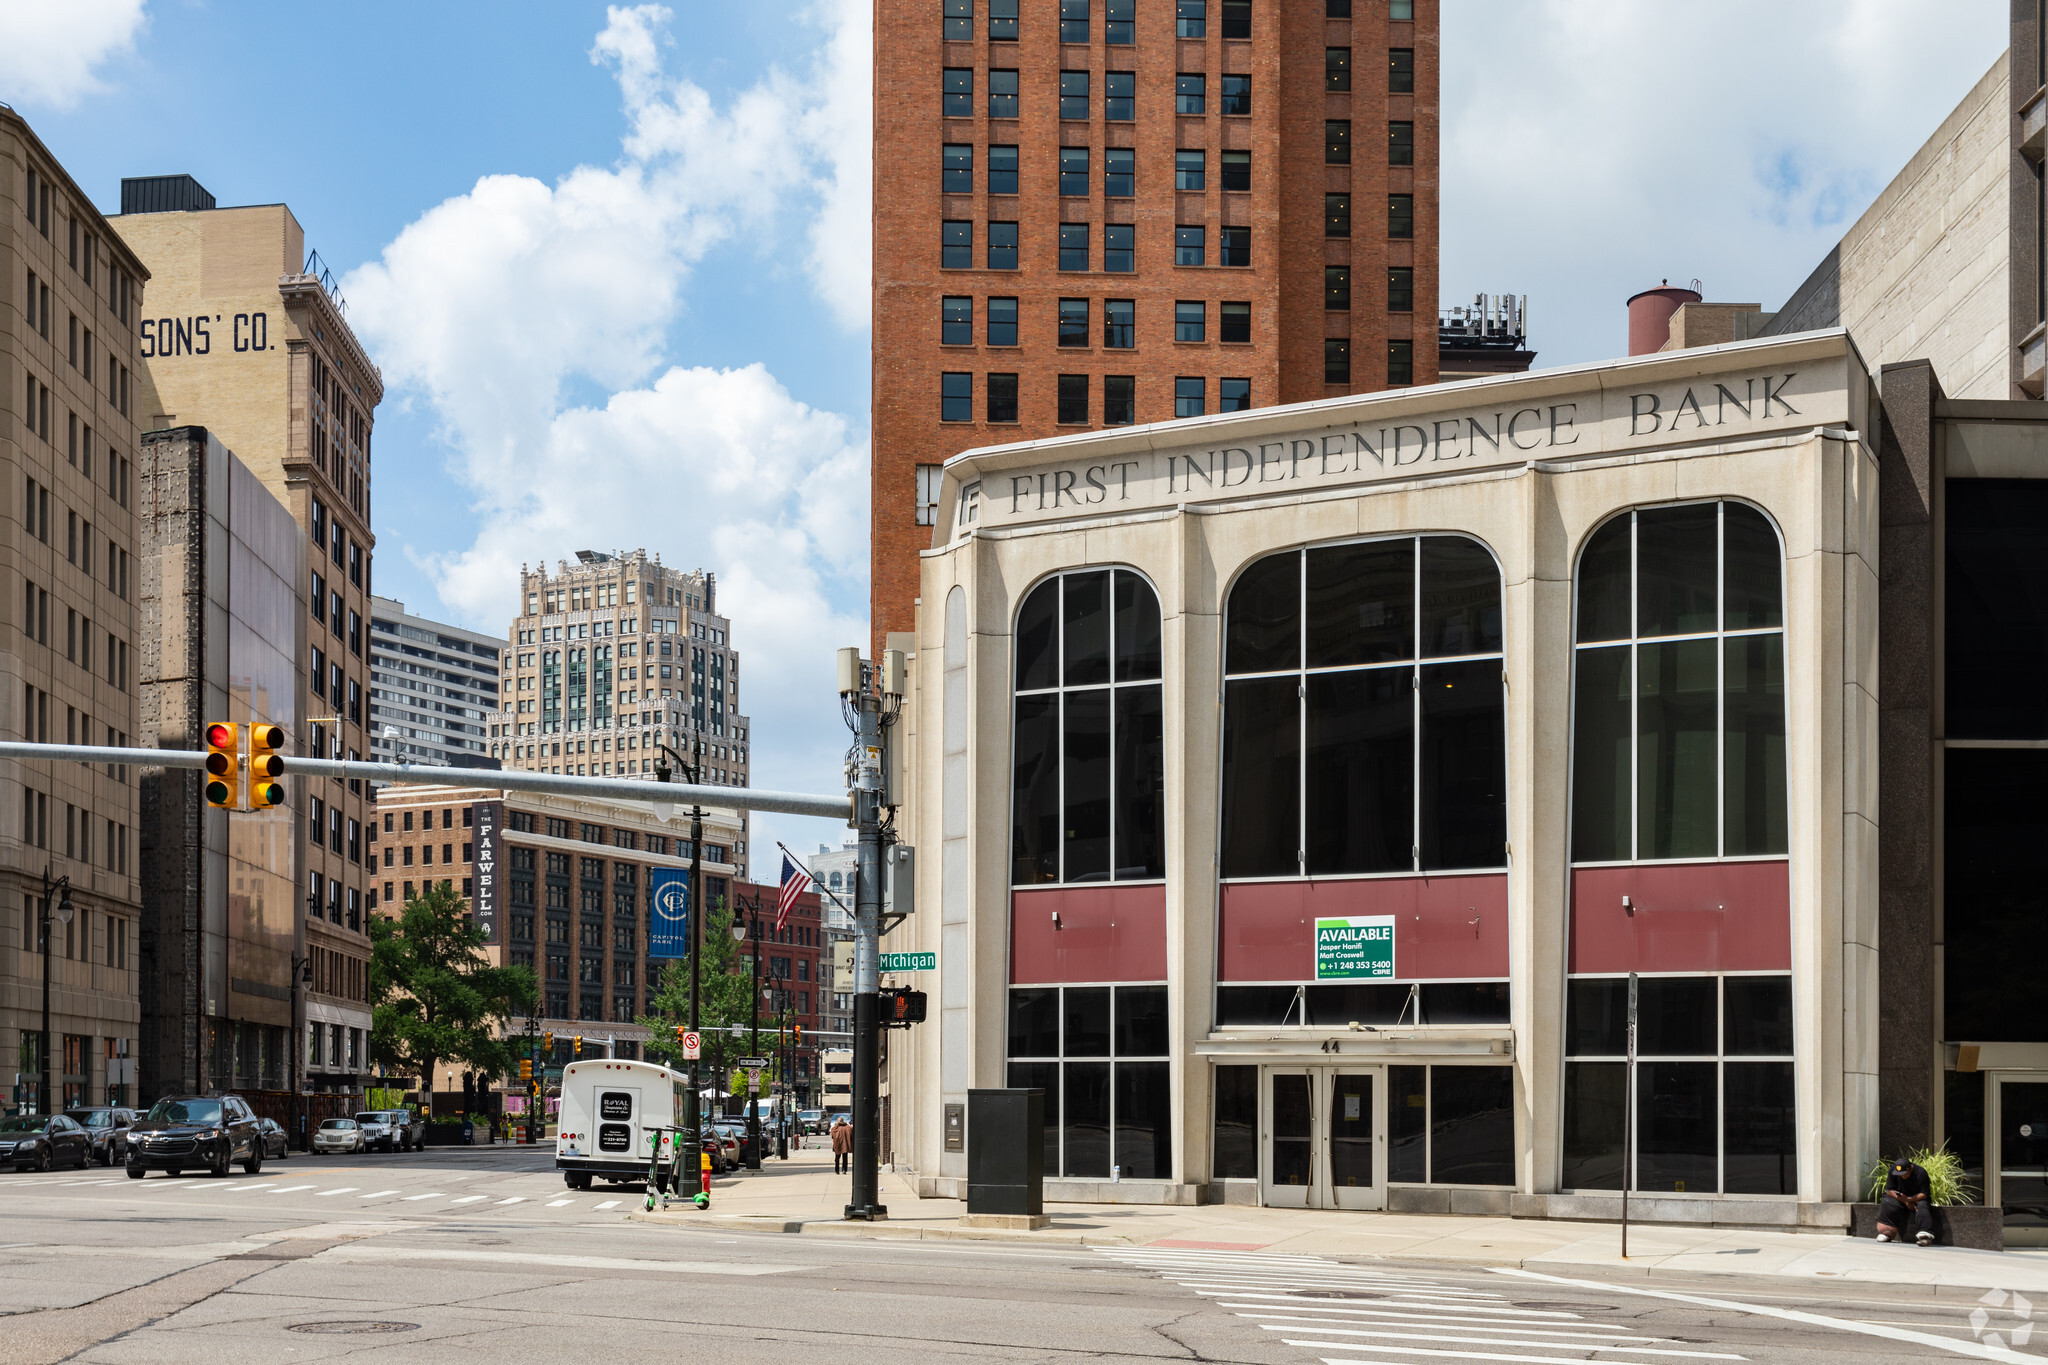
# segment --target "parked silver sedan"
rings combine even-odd
[[[332,1118],[324,1121],[315,1132],[312,1145],[314,1153],[357,1153],[365,1150],[363,1135],[356,1121],[350,1118]]]

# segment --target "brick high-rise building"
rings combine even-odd
[[[920,550],[931,544],[939,465],[966,448],[1104,426],[1143,423],[1437,380],[1438,16],[1436,0],[949,0],[877,0],[875,40],[872,620],[876,640],[911,628]]]

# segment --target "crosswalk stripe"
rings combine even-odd
[[[322,1191],[317,1197],[331,1197],[344,1193],[353,1192],[359,1189],[359,1187],[338,1187],[333,1189]]]
[[[1413,1322],[1361,1324],[1349,1321],[1325,1323],[1315,1319],[1295,1319],[1291,1321],[1258,1323],[1263,1329],[1272,1331],[1315,1330],[1325,1335],[1358,1336],[1396,1340],[1492,1341],[1502,1345],[1553,1346],[1559,1349],[1604,1350],[1633,1350],[1637,1342],[1677,1344],[1680,1340],[1675,1338],[1628,1336],[1597,1336],[1591,1332],[1547,1330],[1516,1326],[1474,1326],[1460,1323],[1447,1325],[1456,1332],[1486,1332],[1486,1337],[1435,1334],[1413,1335],[1393,1328],[1412,1330],[1445,1325]],[[1553,1342],[1508,1340],[1502,1333],[1577,1339]]]
[[[616,1200],[610,1200],[598,1203],[595,1207],[598,1210],[604,1210],[617,1207],[624,1201]]]
[[[364,1194],[358,1197],[364,1199],[370,1199],[377,1198],[398,1193],[397,1189],[388,1189]]]
[[[482,1195],[473,1195],[455,1199],[450,1202],[453,1204],[463,1204],[480,1201],[487,1197]]]
[[[1577,1314],[1544,1310],[1527,1310],[1504,1306],[1500,1307],[1421,1301],[1405,1298],[1390,1298],[1376,1302],[1377,1306],[1424,1308],[1435,1312],[1471,1315],[1478,1318],[1488,1314],[1497,1319],[1503,1315],[1576,1320]],[[1323,1300],[1288,1294],[1250,1292],[1238,1294],[1239,1298],[1263,1301],[1238,1304],[1226,1304],[1219,1302],[1219,1306],[1259,1308],[1272,1306],[1276,1303],[1293,1303],[1316,1307],[1326,1307],[1339,1311],[1350,1311],[1342,1306],[1349,1301]]]
[[[404,1198],[406,1202],[410,1202],[424,1200],[439,1197],[444,1197],[445,1192],[428,1192]]]
[[[1267,1279],[1233,1277],[1221,1278],[1179,1279],[1174,1283],[1203,1292],[1224,1292],[1270,1290],[1305,1292],[1353,1292],[1366,1288],[1385,1293],[1450,1302],[1482,1304],[1503,1302],[1500,1296],[1468,1294],[1425,1288],[1411,1288],[1390,1283],[1348,1281],[1326,1282],[1285,1278]]]
[[[1392,1354],[1417,1355],[1445,1359],[1527,1362],[1536,1365],[1556,1365],[1562,1357],[1461,1350],[1437,1350],[1414,1346],[1378,1346],[1368,1343],[1337,1342],[1289,1338],[1284,1344],[1314,1349],[1321,1348],[1370,1351],[1381,1355]],[[1723,1353],[1695,1353],[1645,1350],[1646,1354],[1695,1356],[1703,1358],[1744,1361],[1747,1357]],[[1382,1365],[1381,1362],[1355,1362],[1325,1357],[1326,1365]],[[1524,1344],[1541,1346],[1545,1343],[1488,1343],[1493,1344]],[[1616,1347],[1608,1350],[1631,1349]],[[1554,1347],[1551,1349],[1581,1349]]]
[[[549,1202],[544,1206],[550,1208],[557,1208],[566,1206],[574,1202],[569,1199],[558,1199]]]
[[[306,1184],[293,1186],[272,1188],[269,1192],[273,1194],[277,1194],[315,1189],[319,1187],[313,1184]]]
[[[1388,1325],[1446,1325],[1439,1316],[1417,1313],[1384,1312],[1376,1310],[1343,1310],[1344,1317],[1321,1316],[1337,1310],[1315,1309],[1302,1312],[1259,1311],[1236,1313],[1240,1318],[1271,1318],[1276,1321],[1324,1322],[1336,1325],[1372,1325],[1382,1319],[1391,1320]],[[1489,1319],[1481,1321],[1460,1321],[1454,1325],[1462,1330],[1517,1331],[1547,1335],[1615,1334],[1630,1335],[1631,1329],[1622,1326],[1589,1323],[1567,1329],[1554,1320]]]
[[[525,1202],[525,1197],[517,1196],[501,1199],[496,1201],[496,1205],[501,1206]]]

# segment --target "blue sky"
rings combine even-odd
[[[0,3],[0,88],[104,209],[115,209],[121,176],[190,171],[225,204],[285,200],[351,297],[351,317],[387,378],[376,441],[377,586],[417,611],[498,632],[507,624],[518,564],[643,544],[672,563],[718,571],[743,658],[742,702],[754,719],[757,786],[834,790],[845,738],[831,694],[831,648],[866,638],[869,0],[617,7],[589,4],[367,3],[337,8],[205,0]],[[1777,305],[2003,50],[2005,13],[1998,0],[1736,0],[1681,6],[1606,0],[1444,0],[1443,298],[1448,306],[1481,291],[1527,293],[1539,365],[1595,361],[1623,349],[1623,300],[1660,279],[1703,279],[1708,297]],[[764,833],[838,843],[827,823],[766,819]]]

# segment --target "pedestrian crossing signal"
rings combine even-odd
[[[232,723],[208,723],[205,734],[207,747],[205,796],[210,807],[231,810],[242,810],[239,741],[239,727]]]
[[[264,809],[281,805],[285,802],[285,789],[278,780],[284,772],[284,762],[277,752],[285,744],[285,733],[282,727],[269,724],[254,724],[249,728],[250,748],[248,769],[250,784],[250,804],[253,809]]]

